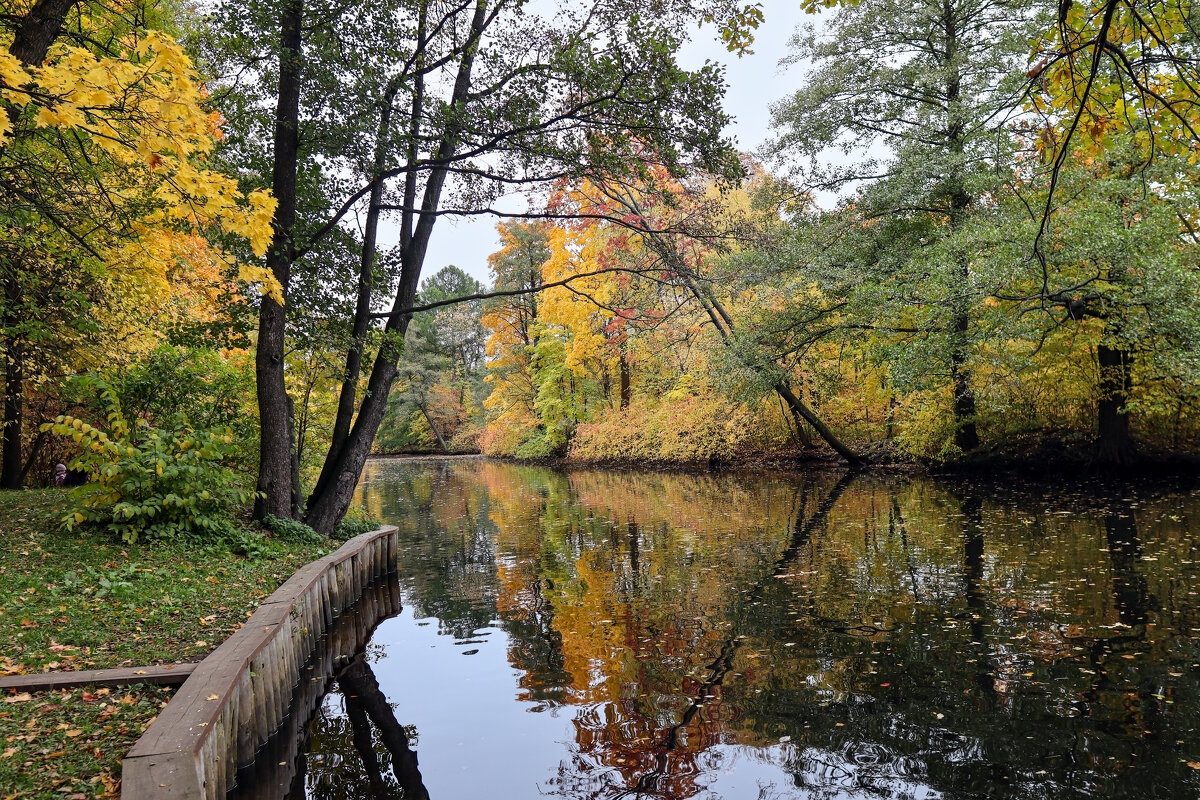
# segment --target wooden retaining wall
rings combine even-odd
[[[337,661],[353,655],[379,621],[399,610],[398,594],[393,587],[363,593],[381,577],[394,573],[398,546],[396,528],[390,526],[350,539],[336,551],[301,568],[260,606],[244,625],[201,662],[124,759],[122,773],[122,800],[146,800],[169,797],[173,800],[224,800],[238,773],[252,768],[261,749],[275,739],[284,725],[311,710],[327,686]],[[338,626],[336,622],[362,599],[365,605]],[[291,715],[294,699],[309,707]]]

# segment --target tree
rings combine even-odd
[[[396,44],[366,54],[351,72],[363,77],[362,91],[346,92],[377,126],[369,140],[374,151],[352,167],[360,188],[344,191],[312,234],[297,228],[294,201],[299,173],[301,95],[323,51],[304,49],[304,33],[345,26],[340,6],[304,25],[307,8],[300,0],[248,11],[268,14],[280,32],[280,50],[267,56],[277,71],[274,120],[273,189],[280,202],[275,244],[267,262],[281,285],[287,288],[292,268],[319,234],[336,225],[342,214],[365,200],[367,225],[361,265],[375,262],[371,223],[382,211],[398,215],[400,277],[364,393],[357,392],[361,349],[349,352],[337,420],[322,474],[307,502],[306,522],[327,531],[346,510],[397,373],[397,364],[429,241],[437,218],[448,213],[479,213],[515,186],[537,187],[569,174],[634,172],[647,162],[662,163],[675,173],[688,161],[699,161],[715,173],[735,176],[740,168],[720,133],[725,117],[715,112],[721,89],[720,72],[713,64],[691,73],[674,64],[678,28],[703,15],[733,30],[758,20],[758,11],[717,2],[701,8],[677,1],[658,7],[653,19],[626,3],[564,7],[545,17],[504,1],[451,5],[420,0],[371,10],[386,26],[360,28],[353,45]],[[283,306],[267,301],[260,320],[258,363],[262,444],[259,513],[287,514],[291,511],[286,470],[291,439],[282,365],[286,320]],[[371,314],[370,292],[362,280],[352,330],[365,330]],[[389,32],[404,34],[403,40],[388,38]]]
[[[965,452],[978,447],[976,392],[971,375],[972,332],[971,311],[983,294],[972,273],[970,245],[962,240],[966,221],[1003,183],[1011,145],[1002,123],[1017,104],[1022,76],[1018,69],[1037,21],[1027,4],[1002,0],[929,0],[917,3],[866,0],[840,6],[824,35],[811,29],[793,39],[793,63],[810,58],[816,65],[807,85],[772,109],[779,136],[772,149],[776,157],[788,162],[804,190],[855,191],[829,219],[833,231],[804,230],[816,245],[789,266],[800,284],[815,282],[825,290],[838,321],[806,304],[794,322],[822,328],[870,327],[899,336],[912,355],[910,373],[950,381],[956,447]]]
[[[532,364],[532,349],[536,340],[536,326],[539,320],[539,292],[544,281],[543,268],[551,256],[549,241],[551,226],[548,222],[523,223],[516,221],[498,225],[502,248],[488,258],[495,290],[521,292],[510,299],[489,301],[481,322],[490,332],[486,342],[488,373],[485,379],[491,387],[483,406],[489,410],[492,421],[500,420],[505,426],[526,429],[535,424],[537,387]]]
[[[720,254],[728,255],[739,242],[749,241],[752,222],[736,208],[732,210],[710,193],[714,186],[700,182],[668,184],[663,180],[664,189],[649,185],[635,189],[627,184],[591,182],[581,187],[572,199],[584,216],[618,218],[645,257],[640,269],[634,270],[676,287],[701,310],[729,358],[726,366],[749,376],[769,393],[775,393],[787,406],[799,426],[802,421],[811,426],[834,451],[852,465],[860,465],[864,459],[847,446],[793,389],[788,371],[773,354],[766,354],[742,337],[728,302],[729,290],[737,285],[731,274],[707,274]],[[728,259],[719,263],[728,268]]]
[[[1147,162],[1159,153],[1190,158],[1200,140],[1196,111],[1200,110],[1200,39],[1193,6],[1162,0],[1104,0],[1093,3],[1059,2],[1056,25],[1047,24],[1035,55],[1041,57],[1029,72],[1032,105],[1047,121],[1046,142],[1051,145],[1049,187],[1044,199],[1035,246],[1039,246],[1053,212],[1057,179],[1075,149],[1096,154],[1104,145],[1106,130],[1113,126],[1132,131],[1138,162]]]
[[[393,447],[405,446],[403,437],[418,412],[443,452],[449,452],[451,441],[463,426],[469,427],[480,410],[476,399],[481,392],[485,331],[481,321],[482,301],[465,300],[444,305],[417,315],[406,336],[404,356],[391,401],[394,407],[387,412],[379,435],[387,433]],[[423,281],[417,301],[421,304],[439,303],[482,293],[484,285],[451,264]]]
[[[21,13],[6,17],[0,40],[0,209],[0,276],[5,284],[0,319],[5,354],[3,487],[13,488],[22,482],[23,398],[31,361],[55,341],[93,324],[90,306],[102,294],[134,303],[170,284],[174,274],[188,271],[187,255],[196,251],[187,233],[220,231],[247,239],[255,252],[263,253],[270,238],[269,220],[275,206],[265,193],[242,194],[236,182],[207,163],[220,133],[219,120],[206,105],[203,89],[187,54],[169,35],[148,26],[164,22],[167,15],[151,3],[137,3],[128,16],[115,7],[62,0],[38,0]],[[242,266],[238,273],[247,280],[263,280],[267,273]],[[232,272],[234,260],[212,249]],[[266,292],[277,289],[268,279]]]
[[[1141,161],[1137,145],[1125,136],[1109,142],[1102,157],[1076,156],[1059,171],[1055,181],[1063,199],[1039,235],[1041,202],[1049,190],[1047,176],[1037,175],[1025,188],[1025,204],[1014,200],[1004,230],[1024,243],[1041,235],[1040,253],[1003,248],[996,253],[997,267],[1012,276],[994,312],[1009,318],[999,330],[1029,343],[1023,356],[1027,363],[1047,358],[1042,352],[1059,354],[1059,380],[1065,380],[1071,362],[1086,366],[1093,405],[1088,415],[1094,435],[1093,463],[1106,466],[1127,464],[1137,457],[1131,421],[1164,417],[1172,406],[1180,410],[1186,403],[1186,388],[1198,379],[1195,366],[1200,347],[1200,327],[1181,299],[1197,297],[1196,244],[1185,222],[1198,206],[1194,187],[1174,186],[1177,176],[1195,172],[1183,157],[1160,154],[1151,164]]]

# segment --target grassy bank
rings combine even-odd
[[[0,674],[18,674],[60,669],[88,669],[200,660],[239,626],[266,596],[302,565],[324,552],[314,545],[264,540],[250,548],[254,558],[234,554],[227,545],[160,542],[125,545],[100,532],[64,532],[58,522],[66,511],[66,496],[59,490],[0,492],[0,642]],[[140,686],[127,689],[5,694],[0,701],[0,798],[82,798],[116,796],[122,757],[170,696],[170,689]]]

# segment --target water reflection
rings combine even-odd
[[[929,798],[1196,797],[1200,792],[1197,536],[1191,524],[1200,496],[1189,488],[1116,487],[1045,490],[1010,485],[940,484],[911,477],[814,475],[806,478],[566,471],[481,461],[370,464],[360,495],[368,512],[402,528],[401,584],[407,612],[380,627],[366,661],[399,719],[411,724],[404,749],[387,746],[378,723],[371,748],[354,740],[353,707],[363,696],[327,699],[309,758],[356,765],[363,796],[466,797],[663,798]],[[418,750],[424,783],[406,785],[387,769]],[[353,796],[311,779],[309,797]]]

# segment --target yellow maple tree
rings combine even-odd
[[[178,250],[176,235],[216,230],[246,239],[255,255],[264,255],[271,238],[275,202],[266,191],[242,192],[237,181],[208,164],[221,133],[221,117],[206,106],[207,93],[182,45],[161,31],[123,27],[123,23],[88,14],[78,21],[109,35],[107,52],[101,53],[63,41],[51,45],[43,64],[27,65],[11,52],[13,42],[0,40],[0,176],[9,209],[6,217],[24,213],[21,223],[35,216],[43,233],[59,233],[92,253],[108,270],[121,270],[147,279],[146,293],[157,293]],[[239,277],[276,296],[280,288],[265,269],[243,264],[235,266]],[[0,236],[10,239],[28,225],[6,224]]]

